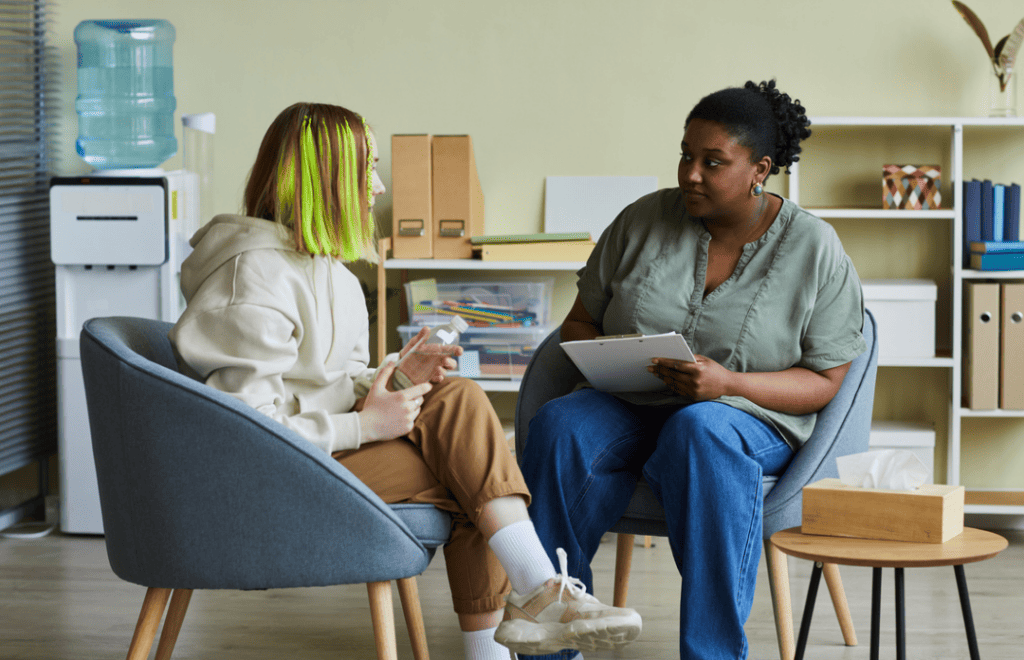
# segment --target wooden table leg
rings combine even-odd
[[[879,660],[880,613],[881,595],[881,585],[882,569],[879,567],[873,567],[872,590],[871,632],[870,651],[870,660]]]
[[[816,596],[822,573],[822,562],[815,562],[812,570],[811,579],[808,591],[795,653],[794,660],[803,660],[804,652],[806,647]]]
[[[963,615],[971,660],[979,660],[980,658],[968,591],[964,569],[962,564],[954,566],[957,584]]]

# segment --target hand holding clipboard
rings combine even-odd
[[[682,335],[673,332],[656,335],[601,338],[589,340],[562,342],[561,347],[595,389],[610,392],[633,392],[658,391],[666,389],[665,383],[647,369],[654,357],[668,358],[693,362],[695,358]]]

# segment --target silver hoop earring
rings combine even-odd
[[[757,197],[763,194],[763,187],[761,183],[755,183],[752,188],[752,195]]]

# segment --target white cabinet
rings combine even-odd
[[[880,380],[886,370],[938,369],[947,372],[948,419],[945,458],[947,484],[962,484],[962,456],[976,434],[971,426],[979,417],[1008,418],[1009,430],[999,429],[1002,435],[1016,436],[1021,441],[1007,443],[1011,455],[1004,456],[1009,463],[1024,462],[1024,411],[980,411],[962,408],[964,282],[979,280],[1024,280],[1024,271],[980,272],[963,268],[962,184],[965,178],[992,178],[990,171],[1008,172],[1019,182],[1022,176],[1020,155],[1024,142],[1024,118],[880,117],[811,117],[812,136],[805,144],[805,159],[790,168],[788,198],[835,225],[859,273],[862,263],[876,259],[878,251],[888,250],[889,262],[907,261],[889,264],[890,269],[913,268],[915,255],[941,249],[942,255],[931,254],[933,261],[940,258],[949,271],[940,273],[937,328],[948,344],[934,357],[886,357],[880,359]],[[891,154],[917,154],[918,159],[896,164],[926,165],[943,159],[943,209],[926,211],[882,210],[882,165],[897,161],[877,162],[873,171],[860,173],[858,183],[847,186],[823,183],[829,170],[843,170],[847,160]],[[1015,488],[987,489],[975,475],[968,486],[966,512],[1024,515],[1024,477],[1020,478]],[[877,223],[883,229],[858,231],[857,223]],[[844,231],[860,234],[861,239],[848,246]],[[889,396],[914,398],[916,391],[905,389]],[[970,151],[974,148],[986,150],[980,163]],[[876,396],[876,414],[888,406]],[[918,278],[921,274],[910,271],[897,277]],[[873,232],[880,234],[875,242],[862,236]],[[919,240],[923,232],[931,232],[932,240]],[[839,208],[832,205],[833,197],[843,198]],[[874,191],[865,183],[874,175]],[[804,203],[803,197],[814,197],[814,204]],[[903,376],[903,382],[913,382],[913,377]],[[944,228],[936,233],[936,222]]]

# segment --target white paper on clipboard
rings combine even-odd
[[[659,357],[690,361],[696,361],[683,336],[675,332],[656,335],[561,342],[562,348],[595,389],[610,392],[639,392],[664,390],[666,386],[662,380],[647,370],[652,358]]]

